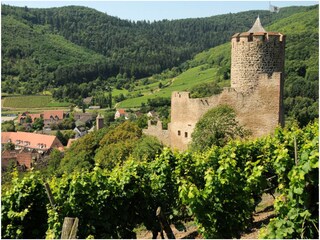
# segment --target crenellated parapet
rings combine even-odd
[[[150,120],[148,120],[148,127],[147,129],[143,129],[143,133],[147,135],[153,136],[157,137],[159,141],[163,143],[165,145],[170,146],[169,130],[163,129],[163,126],[161,121],[157,121],[154,125],[153,122]]]
[[[275,43],[284,44],[286,36],[278,32],[258,32],[252,33],[248,32],[244,32],[242,33],[237,33],[233,35],[231,40],[232,44],[233,47],[234,45],[234,43],[238,43],[257,42],[261,42],[259,43],[267,42],[271,42]]]

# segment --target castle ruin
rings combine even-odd
[[[169,146],[174,149],[182,150],[186,150],[191,140],[191,135],[197,123],[203,115],[209,110],[220,105],[225,104],[231,107],[235,110],[239,123],[251,131],[253,137],[259,137],[271,133],[279,124],[283,126],[284,122],[283,104],[283,100],[285,40],[285,36],[278,32],[267,32],[262,26],[258,16],[253,26],[248,32],[237,33],[232,36],[231,43],[231,87],[223,90],[221,94],[203,98],[190,98],[189,92],[173,92],[171,98],[171,121],[168,126],[168,130],[163,130],[160,122],[153,126],[149,120],[148,124],[148,129],[143,130],[145,134],[155,136],[164,144]]]

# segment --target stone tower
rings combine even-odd
[[[239,33],[233,34],[231,42],[232,46],[231,55],[231,87],[237,91],[245,94],[254,91],[257,86],[260,73],[261,74],[267,74],[270,78],[274,72],[279,72],[284,73],[284,64],[285,40],[285,36],[277,32],[268,32],[262,27],[259,16],[253,26],[248,32]],[[283,76],[281,82],[283,83]]]
[[[98,115],[96,118],[96,130],[98,130],[104,127],[104,117],[99,114]]]

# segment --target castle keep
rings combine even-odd
[[[277,32],[267,32],[262,26],[258,16],[252,28],[247,32],[237,33],[232,36],[231,43],[231,88],[225,88],[221,94],[205,98],[190,98],[189,92],[173,92],[171,99],[171,121],[168,126],[168,130],[163,130],[161,122],[151,126],[151,122],[148,123],[148,129],[143,130],[145,134],[156,136],[161,141],[165,144],[175,149],[186,150],[191,140],[191,135],[199,119],[209,110],[222,104],[227,104],[235,110],[239,123],[252,132],[253,137],[257,137],[271,133],[279,124],[284,125],[283,108],[283,84],[285,41],[285,36]]]

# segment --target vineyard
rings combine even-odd
[[[43,179],[38,171],[34,171],[21,178],[13,176],[11,187],[2,189],[2,238],[60,238],[64,217],[79,217],[78,238],[136,238],[134,229],[142,224],[156,235],[161,229],[155,213],[159,206],[164,210],[171,224],[181,225],[186,221],[194,220],[202,236],[206,238],[239,238],[242,232],[249,228],[252,223],[252,215],[264,192],[277,192],[274,206],[276,215],[265,228],[261,229],[259,238],[318,238],[319,210],[318,189],[319,149],[318,135],[319,127],[317,122],[302,129],[293,126],[285,129],[277,129],[272,136],[249,141],[231,141],[223,147],[214,147],[204,152],[188,152],[178,153],[165,148],[157,158],[143,161],[137,161],[131,157],[111,170],[104,169],[97,164],[92,171],[76,172],[49,179]],[[50,187],[55,201],[55,206],[50,205],[44,186],[47,181]]]
[[[59,107],[67,107],[71,104],[69,104],[65,102],[58,102],[53,100],[52,96],[38,95],[33,95],[27,96],[26,94],[26,96],[6,97],[3,101],[3,107],[6,108],[25,108],[29,109],[36,108]]]

